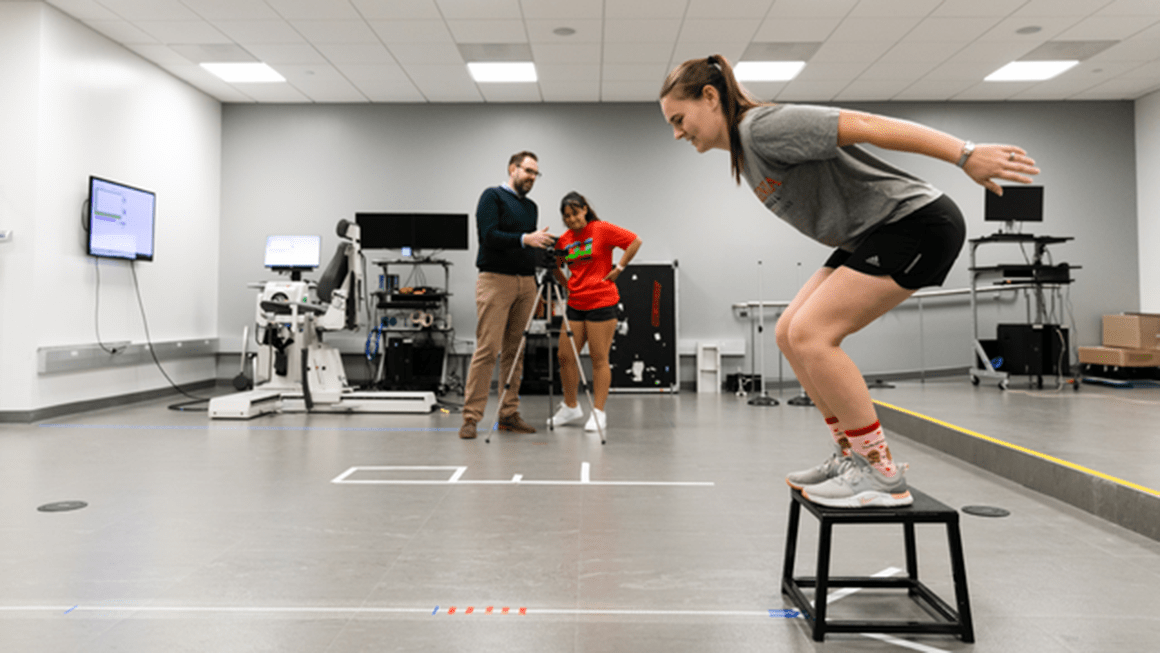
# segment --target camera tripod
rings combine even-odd
[[[544,301],[546,321],[550,327],[552,320],[552,307],[556,305],[555,301],[564,302],[563,293],[551,270],[542,269],[537,273],[541,276],[537,281],[536,298],[528,315],[522,337],[516,353],[517,362],[523,354],[529,333],[540,301]],[[561,314],[562,320],[561,326],[573,351],[575,363],[580,377],[580,384],[586,396],[591,410],[595,411],[591,387],[586,377],[574,339],[570,322],[565,311]],[[548,355],[549,429],[555,429],[551,415],[553,399],[552,390],[553,385],[551,347],[551,331],[549,327],[548,331]],[[513,365],[503,385],[498,402],[501,406],[507,393],[511,391],[511,383],[517,365]],[[596,424],[602,445],[606,443],[605,429],[593,411],[593,420]],[[490,429],[484,442],[490,443]]]

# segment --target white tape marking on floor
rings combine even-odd
[[[831,604],[836,601],[857,592],[863,588],[845,588],[832,592],[827,595],[827,605]],[[902,569],[895,567],[889,567],[870,576],[876,578],[881,578],[893,576],[903,571]]]
[[[523,474],[514,474],[512,478],[507,480],[466,480],[462,478],[467,470],[467,466],[357,466],[349,468],[330,481],[335,484],[366,485],[501,485],[550,485],[557,486],[580,485],[619,486],[713,487],[715,482],[693,481],[592,481],[590,463],[585,461],[581,467],[580,480],[526,480]],[[351,478],[361,472],[417,472],[441,471],[452,472],[451,476],[446,479],[367,478]]]
[[[864,637],[875,639],[890,644],[897,646],[927,653],[948,653],[947,649],[941,649],[901,639],[893,636],[876,633],[862,633]]]

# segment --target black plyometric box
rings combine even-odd
[[[1016,375],[1053,375],[1069,372],[1068,328],[1052,324],[1001,324],[997,326],[998,348],[1003,360],[1000,370]]]

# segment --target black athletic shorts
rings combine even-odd
[[[853,253],[838,248],[823,265],[831,269],[845,266],[872,276],[891,276],[901,287],[913,290],[928,286],[938,286],[942,284],[959,254],[965,239],[966,229],[963,217],[956,204],[944,194],[934,201],[898,221],[877,227],[866,236]]]
[[[614,304],[610,306],[585,311],[574,308],[570,306],[566,306],[566,314],[570,322],[571,321],[601,322],[611,320],[616,320],[618,317],[618,306]]]

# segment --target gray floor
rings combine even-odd
[[[789,497],[782,475],[824,458],[828,433],[814,409],[786,406],[758,409],[731,395],[613,395],[607,446],[577,427],[467,441],[456,438],[459,415],[385,416],[282,415],[245,422],[209,422],[205,414],[169,411],[166,401],[109,409],[31,425],[0,425],[0,651],[248,651],[307,652],[393,651],[616,652],[874,651],[1083,652],[1151,650],[1160,627],[1160,544],[893,433],[894,456],[911,464],[910,483],[954,507],[985,504],[1010,510],[1008,518],[961,517],[977,643],[965,644],[954,638],[831,635],[824,644],[812,642],[805,621],[775,611],[790,608],[778,588]],[[956,379],[873,391],[877,399],[1152,488],[1160,487],[1159,441],[1150,429],[1160,408],[1160,391],[1084,387],[1083,393],[1001,392]],[[863,525],[836,530],[834,574],[869,575],[905,566],[897,527]],[[922,616],[906,597],[865,590],[831,600],[831,617]],[[919,527],[921,578],[942,597],[952,597],[944,533],[938,526]],[[816,521],[803,516],[798,573],[808,573],[816,544]],[[524,416],[538,424],[548,415],[547,397],[524,397]],[[72,512],[42,513],[36,507],[65,499],[85,501],[89,506]]]

